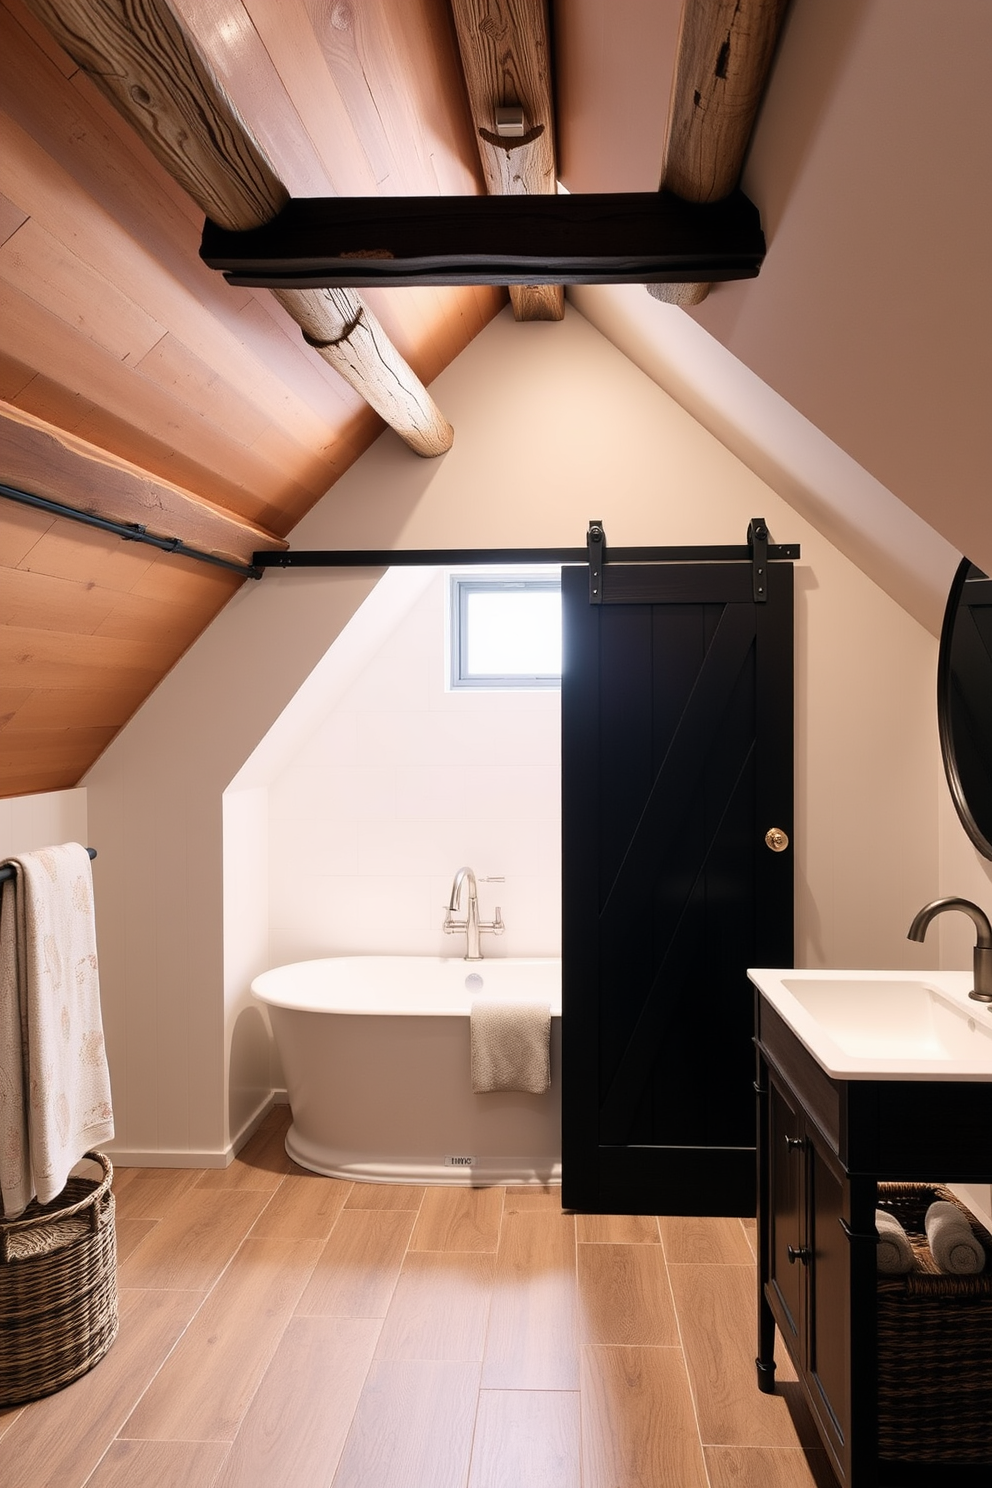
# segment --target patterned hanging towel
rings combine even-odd
[[[4,883],[0,910],[0,1193],[5,1218],[15,1218],[35,1196],[45,1204],[62,1192],[72,1168],[89,1151],[114,1137],[110,1084],[102,1026],[90,859],[84,847],[72,842],[7,859],[15,877]]]

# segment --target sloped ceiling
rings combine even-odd
[[[642,290],[644,336],[664,339],[674,318],[686,315],[955,547],[992,566],[985,425],[990,380],[990,107],[982,69],[992,49],[992,8],[983,0],[873,0],[793,0],[742,184],[761,209],[770,249],[759,279],[719,287],[690,312],[656,304]],[[220,514],[279,540],[382,430],[378,418],[301,340],[296,328],[267,292],[232,289],[197,260],[201,215],[21,2],[0,2],[0,397],[16,410],[212,504]],[[447,0],[176,0],[176,4],[293,194],[466,194],[484,189]],[[239,583],[237,577],[0,501],[0,794],[71,786]],[[553,21],[559,175],[569,191],[655,190],[659,179],[681,0],[556,0]],[[505,304],[505,291],[483,288],[366,292],[392,340],[422,380],[429,383]],[[608,293],[585,289],[573,298],[620,346],[624,337]]]
[[[992,519],[988,430],[992,364],[992,200],[985,185],[992,175],[992,100],[984,73],[992,48],[992,8],[983,0],[953,0],[937,8],[921,0],[792,0],[741,184],[761,210],[769,251],[757,280],[720,285],[686,314],[947,540],[987,568],[992,561]],[[572,191],[603,190],[621,168],[623,189],[649,189],[662,146],[648,110],[647,54],[673,43],[660,29],[659,8],[632,0],[617,0],[607,16],[584,4],[559,6],[559,97],[566,102],[559,137],[563,179]],[[624,296],[587,288],[575,294],[601,329],[623,341]],[[662,352],[673,312],[644,306],[641,330]],[[599,90],[573,118],[567,105],[592,78]],[[630,43],[639,30],[653,42],[638,53]]]
[[[302,341],[299,330],[267,291],[234,290],[197,259],[203,216],[20,0],[0,5],[0,394],[9,405],[263,530],[258,547],[278,541],[381,432],[382,423],[363,400]],[[369,4],[305,4],[303,0],[184,0],[179,8],[291,191],[300,194],[470,194],[483,189],[447,0],[383,0]],[[0,503],[0,792],[16,794],[74,785],[94,758],[242,581],[226,572],[131,544],[4,501]],[[392,341],[424,382],[431,381],[505,304],[505,291],[483,288],[410,290],[367,296]],[[151,513],[150,528],[162,532],[162,513]]]

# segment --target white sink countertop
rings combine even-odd
[[[992,1081],[992,1005],[968,998],[974,980],[970,972],[936,971],[932,972],[776,969],[758,968],[747,971],[752,982],[830,1077],[847,1080]]]

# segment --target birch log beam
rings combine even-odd
[[[546,0],[451,0],[466,86],[487,188],[493,195],[556,194],[557,184],[554,118]],[[510,296],[516,320],[562,320],[565,294],[562,285],[510,286]],[[495,110],[509,107],[522,108],[523,118],[520,135],[499,135]]]
[[[684,0],[674,78],[661,186],[688,201],[704,204],[721,200],[737,186],[789,0]],[[684,306],[700,303],[711,286],[705,284],[651,284],[646,289],[656,299]]]
[[[139,134],[162,165],[213,222],[234,232],[260,226],[274,218],[289,199],[287,192],[201,52],[167,0],[25,0],[29,8]],[[374,315],[353,290],[280,292],[279,301],[301,328],[307,341],[419,455],[435,456],[450,448],[454,433],[423,385],[393,346]],[[332,295],[326,306],[315,304]]]

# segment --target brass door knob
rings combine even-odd
[[[766,832],[764,840],[769,849],[775,852],[781,852],[787,849],[789,845],[789,837],[785,831],[776,827],[772,827]]]

